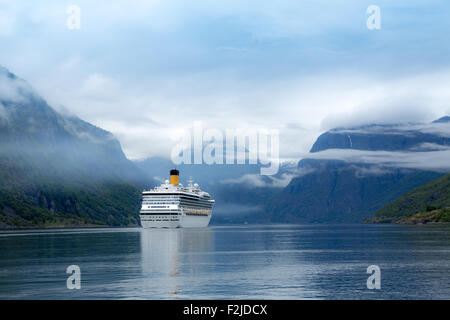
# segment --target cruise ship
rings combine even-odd
[[[186,188],[179,181],[179,171],[175,169],[170,171],[170,181],[166,179],[165,183],[150,190],[144,190],[142,194],[142,205],[140,213],[141,224],[143,228],[167,228],[204,227],[208,226],[211,218],[213,205],[215,201],[211,199],[210,195],[199,188],[198,184],[193,184],[191,180]]]

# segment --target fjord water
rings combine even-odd
[[[120,229],[91,229],[8,231],[0,232],[0,299],[7,299],[377,299],[450,299],[450,226],[346,225],[271,225],[267,226],[216,226],[202,229],[146,230],[138,228]],[[366,286],[368,275],[365,271],[369,265],[378,265],[381,269],[381,290],[369,290]],[[66,286],[68,265],[78,265],[81,270],[81,290],[69,290]]]

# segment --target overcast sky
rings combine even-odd
[[[0,64],[27,81],[57,110],[63,109],[116,134],[128,157],[167,156],[185,128],[191,127],[194,121],[202,121],[205,127],[222,129],[243,128],[280,129],[281,158],[298,158],[308,151],[317,136],[324,130],[337,126],[372,122],[427,121],[450,113],[450,2],[443,0],[351,0],[333,1],[253,0],[129,0],[125,1],[59,0],[48,1],[0,0]],[[373,3],[381,8],[381,30],[367,30],[367,7]],[[81,7],[81,30],[69,30],[66,25],[68,7],[73,4]]]

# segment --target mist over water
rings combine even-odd
[[[203,229],[146,230],[138,228],[124,229],[80,229],[58,230],[8,231],[0,232],[0,299],[269,299],[450,299],[450,286],[447,273],[450,268],[450,226],[342,225],[272,225],[268,226],[216,226]],[[378,265],[381,269],[381,290],[370,290],[365,286],[368,275],[365,271],[369,265]],[[81,290],[69,290],[66,286],[68,265],[78,265],[81,270]]]

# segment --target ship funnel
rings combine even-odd
[[[170,171],[170,184],[174,185],[178,185],[179,183],[179,171],[175,169],[174,169]]]

